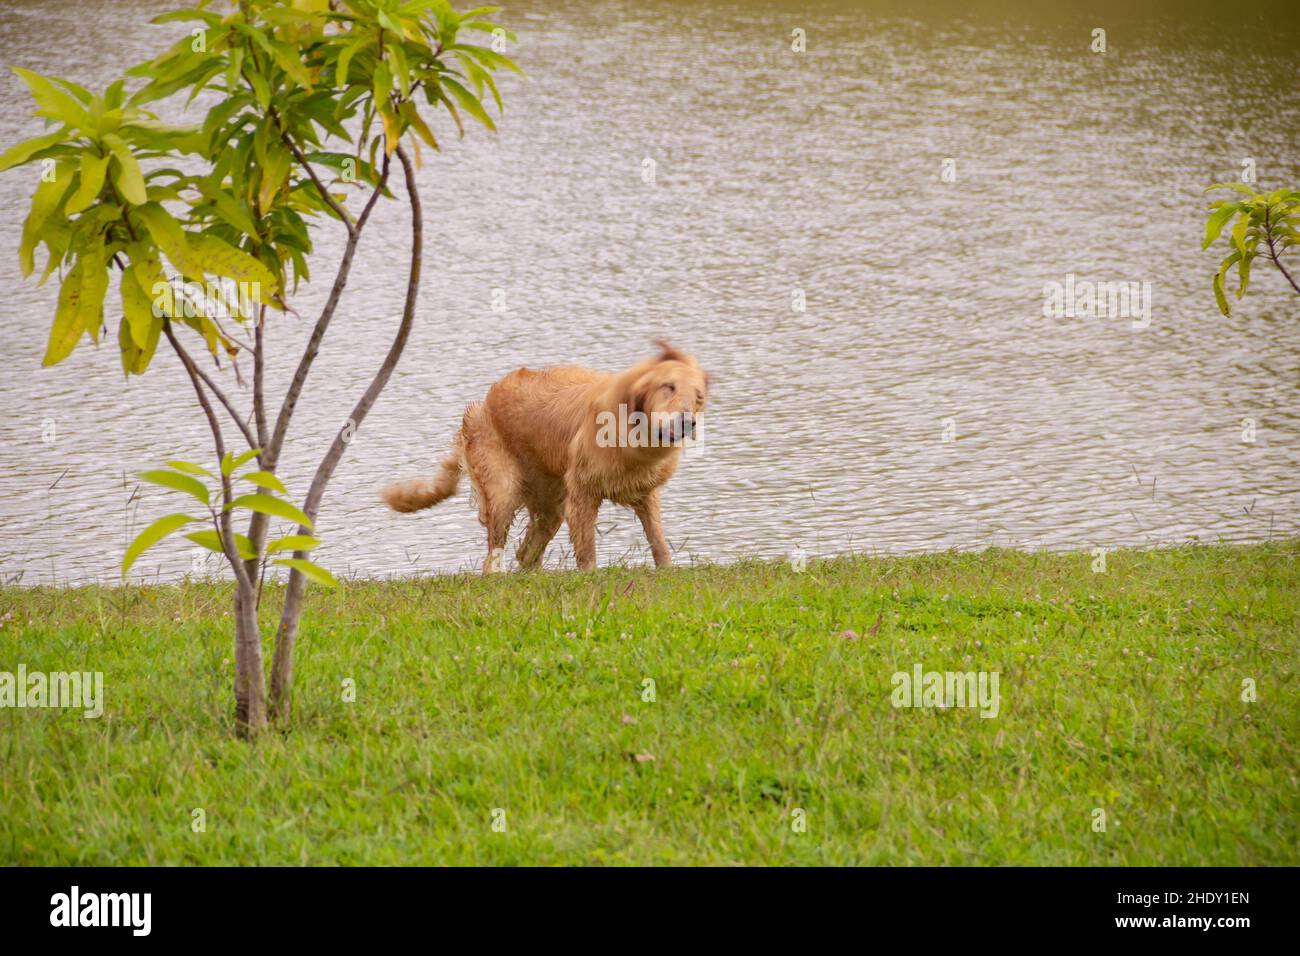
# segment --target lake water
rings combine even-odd
[[[1300,533],[1300,300],[1262,260],[1232,319],[1216,312],[1209,281],[1222,253],[1201,252],[1205,185],[1239,176],[1250,158],[1264,187],[1300,184],[1300,48],[1295,17],[1197,13],[1091,15],[1072,3],[1053,15],[1023,3],[976,15],[969,5],[815,3],[796,7],[737,2],[528,2],[499,16],[521,34],[514,52],[530,79],[507,78],[500,135],[473,130],[462,142],[441,122],[442,155],[427,157],[421,175],[429,236],[416,330],[390,386],[349,448],[324,501],[318,559],[340,575],[466,570],[481,563],[486,540],[464,495],[419,515],[393,516],[375,498],[378,484],[434,468],[466,405],[509,369],[570,362],[616,369],[643,357],[660,334],[694,353],[714,376],[708,428],[664,494],[666,527],[679,561],[858,551],[889,553],[998,545],[1058,549],[1264,538]],[[114,344],[118,313],[109,308],[110,346],[82,346],[60,367],[40,368],[57,291],[20,278],[15,251],[34,180],[27,169],[0,175],[0,329],[0,576],[25,583],[114,580],[129,530],[175,507],[167,492],[137,489],[129,475],[173,457],[210,461],[206,426],[174,357],[161,351],[146,377],[124,382]],[[319,456],[376,368],[396,327],[406,280],[407,216],[398,201],[381,205],[360,248],[357,268],[300,406],[280,473],[300,501]],[[102,86],[185,30],[182,24],[128,29],[166,6],[149,2],[0,4],[0,60]],[[1044,285],[1087,280],[1150,283],[1150,319],[1045,317]],[[274,321],[270,395],[281,394],[342,246],[326,228],[312,266],[319,282],[294,302],[303,318]],[[601,515],[600,562],[649,560],[635,517],[610,505]],[[0,76],[0,147],[41,130],[19,80]],[[155,547],[136,569],[167,580],[204,567],[184,541]],[[564,531],[546,561],[573,566]],[[1106,29],[1106,53],[1091,51],[1093,28]],[[806,31],[806,51],[791,51],[793,30]]]

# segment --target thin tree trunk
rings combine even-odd
[[[255,737],[267,724],[267,712],[263,655],[257,607],[257,595],[253,589],[242,583],[237,583],[234,601],[236,617],[236,680],[235,684],[237,733],[244,737]]]
[[[221,513],[214,512],[214,523],[226,557],[235,574],[234,608],[236,629],[235,663],[236,732],[243,737],[255,737],[267,724],[265,679],[256,596],[253,582],[237,552],[229,504],[234,499],[230,477],[222,471]],[[225,452],[224,440],[218,419],[203,389],[202,378],[196,364],[175,336],[169,320],[164,320],[163,332],[175,351],[190,379],[209,424],[218,458],[224,460]]]
[[[345,450],[349,434],[354,434],[385,387],[403,352],[413,324],[421,276],[423,237],[422,211],[413,165],[400,145],[395,151],[403,167],[411,212],[412,238],[408,285],[402,319],[396,336],[380,368],[354,408],[348,421],[337,434],[317,469],[303,506],[304,511],[314,522],[326,487]],[[274,720],[287,720],[292,712],[293,655],[307,580],[298,570],[291,570],[276,639],[272,668],[271,693],[271,712]],[[298,533],[310,534],[312,530],[302,525]],[[307,552],[296,552],[295,557],[306,558]]]

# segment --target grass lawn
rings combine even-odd
[[[630,569],[348,583],[335,592],[312,589],[299,641],[294,725],[249,745],[232,737],[232,635],[226,585],[204,582],[131,588],[0,588],[0,671],[103,671],[105,716],[85,720],[77,710],[0,709],[0,864],[1300,864],[1300,740],[1300,540],[1252,546],[1207,546],[1109,553],[1105,573],[1092,573],[1092,554],[955,553],[903,558],[854,557],[811,562],[803,573],[773,562],[654,571]],[[892,674],[924,669],[998,672],[1001,710],[894,708]],[[282,594],[269,590],[262,615],[269,627]],[[1243,702],[1243,679],[1253,680],[1257,700]]]

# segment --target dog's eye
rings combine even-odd
[[[667,390],[669,394],[673,394],[676,390],[675,386],[671,383],[666,383],[662,386]]]

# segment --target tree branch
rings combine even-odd
[[[254,358],[254,382],[253,407],[257,438],[257,447],[265,451],[269,441],[264,398],[264,368],[265,364],[264,337],[265,305],[259,302],[255,335]]]
[[[349,439],[343,436],[358,428],[385,387],[402,355],[413,324],[422,270],[423,227],[421,206],[412,162],[400,145],[396,153],[403,166],[412,214],[412,247],[407,289],[402,318],[396,335],[384,360],[371,382],[357,403],[344,427],[340,429],[316,472],[304,503],[304,512],[314,519],[325,489]],[[310,533],[310,528],[300,533]],[[304,552],[298,557],[307,557]]]
[[[259,447],[255,440],[252,432],[246,423],[241,419],[232,403],[216,384],[193,360],[175,337],[169,333],[169,338],[187,368],[193,367],[194,371],[202,381],[226,409],[232,419],[244,436],[250,449]]]
[[[171,326],[170,320],[163,319],[163,331],[182,363],[196,392],[200,404],[207,418],[219,460],[225,458],[224,441],[219,423],[211,404],[204,392],[200,380],[201,374],[193,361],[177,340]],[[221,478],[223,507],[220,516],[220,537],[224,554],[234,570],[237,581],[241,588],[251,589],[251,583],[235,545],[229,506],[233,499],[230,478],[223,470]]]
[[[267,451],[267,468],[273,471],[295,408],[311,366],[346,286],[355,252],[362,230],[386,184],[389,173],[390,159],[385,156],[381,177],[354,228],[349,230],[349,237],[332,287],[281,405]]]
[[[258,457],[259,465],[263,470],[268,470],[268,449],[269,439],[265,409],[264,382],[265,351],[264,328],[266,309],[265,304],[259,304],[255,332],[254,359],[254,392],[253,396],[254,416],[258,442],[257,448],[261,449]],[[264,579],[265,566],[262,560],[261,549],[269,522],[269,516],[262,512],[253,512],[249,525],[248,536],[253,545],[254,557],[246,561],[245,568],[250,578],[258,577],[257,605],[259,609]]]
[[[344,224],[350,236],[355,236],[360,227],[360,223],[353,221],[351,215],[337,201],[329,192],[307,160],[301,150],[292,140],[286,132],[281,129],[281,139],[290,149],[299,163],[310,177],[324,201],[329,205]],[[272,116],[275,117],[277,127],[280,126],[278,117],[272,109]]]
[[[1300,287],[1285,267],[1281,263],[1275,247],[1272,231],[1272,227],[1269,220],[1269,209],[1265,208],[1266,239],[1272,260],[1279,271],[1297,293],[1300,294]]]
[[[348,440],[345,436],[359,427],[389,380],[404,350],[413,325],[422,269],[423,229],[422,209],[413,164],[400,145],[395,151],[403,167],[411,212],[412,240],[407,292],[399,329],[382,364],[354,407],[347,423],[336,435],[315,473],[302,510],[314,521],[326,487],[342,455]],[[307,579],[294,568],[290,574],[277,634],[272,668],[271,707],[273,715],[282,719],[288,717],[291,705],[293,653]],[[300,533],[307,534],[313,530],[300,525]],[[305,558],[307,552],[297,551],[294,557]],[[384,175],[388,173],[388,159],[386,155]]]

